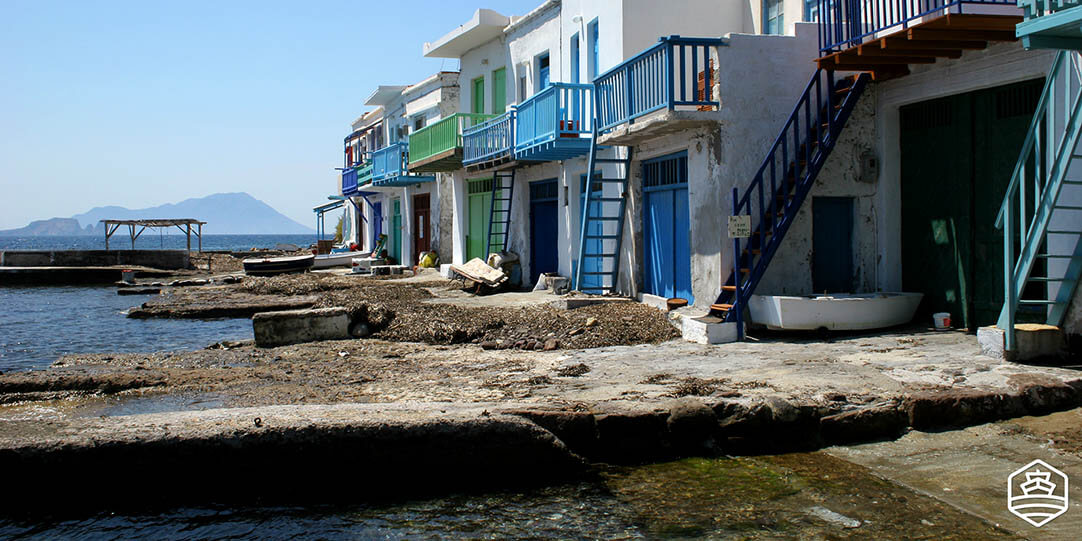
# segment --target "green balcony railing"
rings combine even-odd
[[[440,120],[413,133],[409,137],[409,162],[412,164],[462,146],[462,131],[496,116],[496,115],[470,113],[456,113],[448,117]]]

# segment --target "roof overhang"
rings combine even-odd
[[[449,33],[434,42],[424,44],[423,53],[424,57],[441,58],[459,58],[466,52],[488,41],[500,36],[505,28],[512,22],[510,18],[492,10],[484,9],[478,9],[468,21]]]
[[[406,85],[380,85],[366,100],[365,105],[372,106],[382,106],[386,105],[396,98],[401,95],[402,91],[409,87]]]

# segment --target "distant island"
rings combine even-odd
[[[287,217],[265,203],[244,192],[215,194],[204,197],[188,199],[178,203],[142,209],[129,209],[117,206],[96,207],[84,213],[67,218],[60,217],[35,221],[22,228],[6,230],[0,230],[0,236],[53,236],[104,235],[103,225],[98,221],[104,219],[194,218],[208,222],[203,233],[210,234],[305,234],[314,233],[314,229],[305,226]]]

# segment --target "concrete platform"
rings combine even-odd
[[[149,278],[171,276],[173,272],[145,267],[119,266],[2,266],[0,270],[0,285],[58,285],[81,284],[110,284],[122,279],[122,270],[135,270],[138,278]]]
[[[345,308],[336,307],[260,313],[255,314],[252,319],[256,345],[260,347],[271,347],[323,340],[345,339],[349,337],[350,318]]]
[[[1041,324],[1015,324],[1016,348],[1012,351],[1007,351],[1005,345],[1005,331],[995,326],[986,326],[978,329],[977,338],[982,354],[1000,359],[1014,361],[1023,361],[1061,357],[1066,354],[1066,343],[1064,334],[1060,328],[1054,326]]]
[[[639,118],[630,123],[622,124],[606,134],[600,136],[599,143],[605,145],[636,145],[649,140],[698,128],[711,127],[715,129],[721,121],[721,112],[715,111],[673,110],[662,109]]]

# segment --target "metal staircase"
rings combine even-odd
[[[597,144],[598,136],[596,119],[588,160],[587,178],[583,188],[577,265],[573,282],[573,289],[587,293],[605,294],[615,291],[618,277],[628,182],[632,156],[631,147],[603,146]],[[606,151],[607,157],[598,156],[601,151]]]
[[[1060,326],[1077,287],[1082,268],[1082,168],[1071,168],[1082,159],[1079,141],[1082,130],[1082,56],[1076,51],[1060,51],[1051,68],[995,224],[1004,234],[1004,303],[997,325],[1005,334],[1007,351],[1015,351],[1015,323],[1018,309],[1028,305],[1044,313],[1047,325]],[[1043,267],[1043,276],[1032,276]]]
[[[485,255],[486,261],[489,254],[501,252],[507,249],[510,233],[511,207],[515,178],[514,168],[509,170],[495,172],[492,185],[490,214],[486,236],[486,250]]]
[[[738,323],[738,338],[743,339],[743,310],[761,280],[825,162],[837,142],[848,119],[870,78],[866,73],[836,80],[834,71],[819,69],[812,77],[756,174],[741,196],[737,187],[733,189],[732,216],[750,215],[753,219],[751,235],[744,243],[741,238],[733,238],[733,270],[715,303],[711,305],[711,312],[725,321]]]

